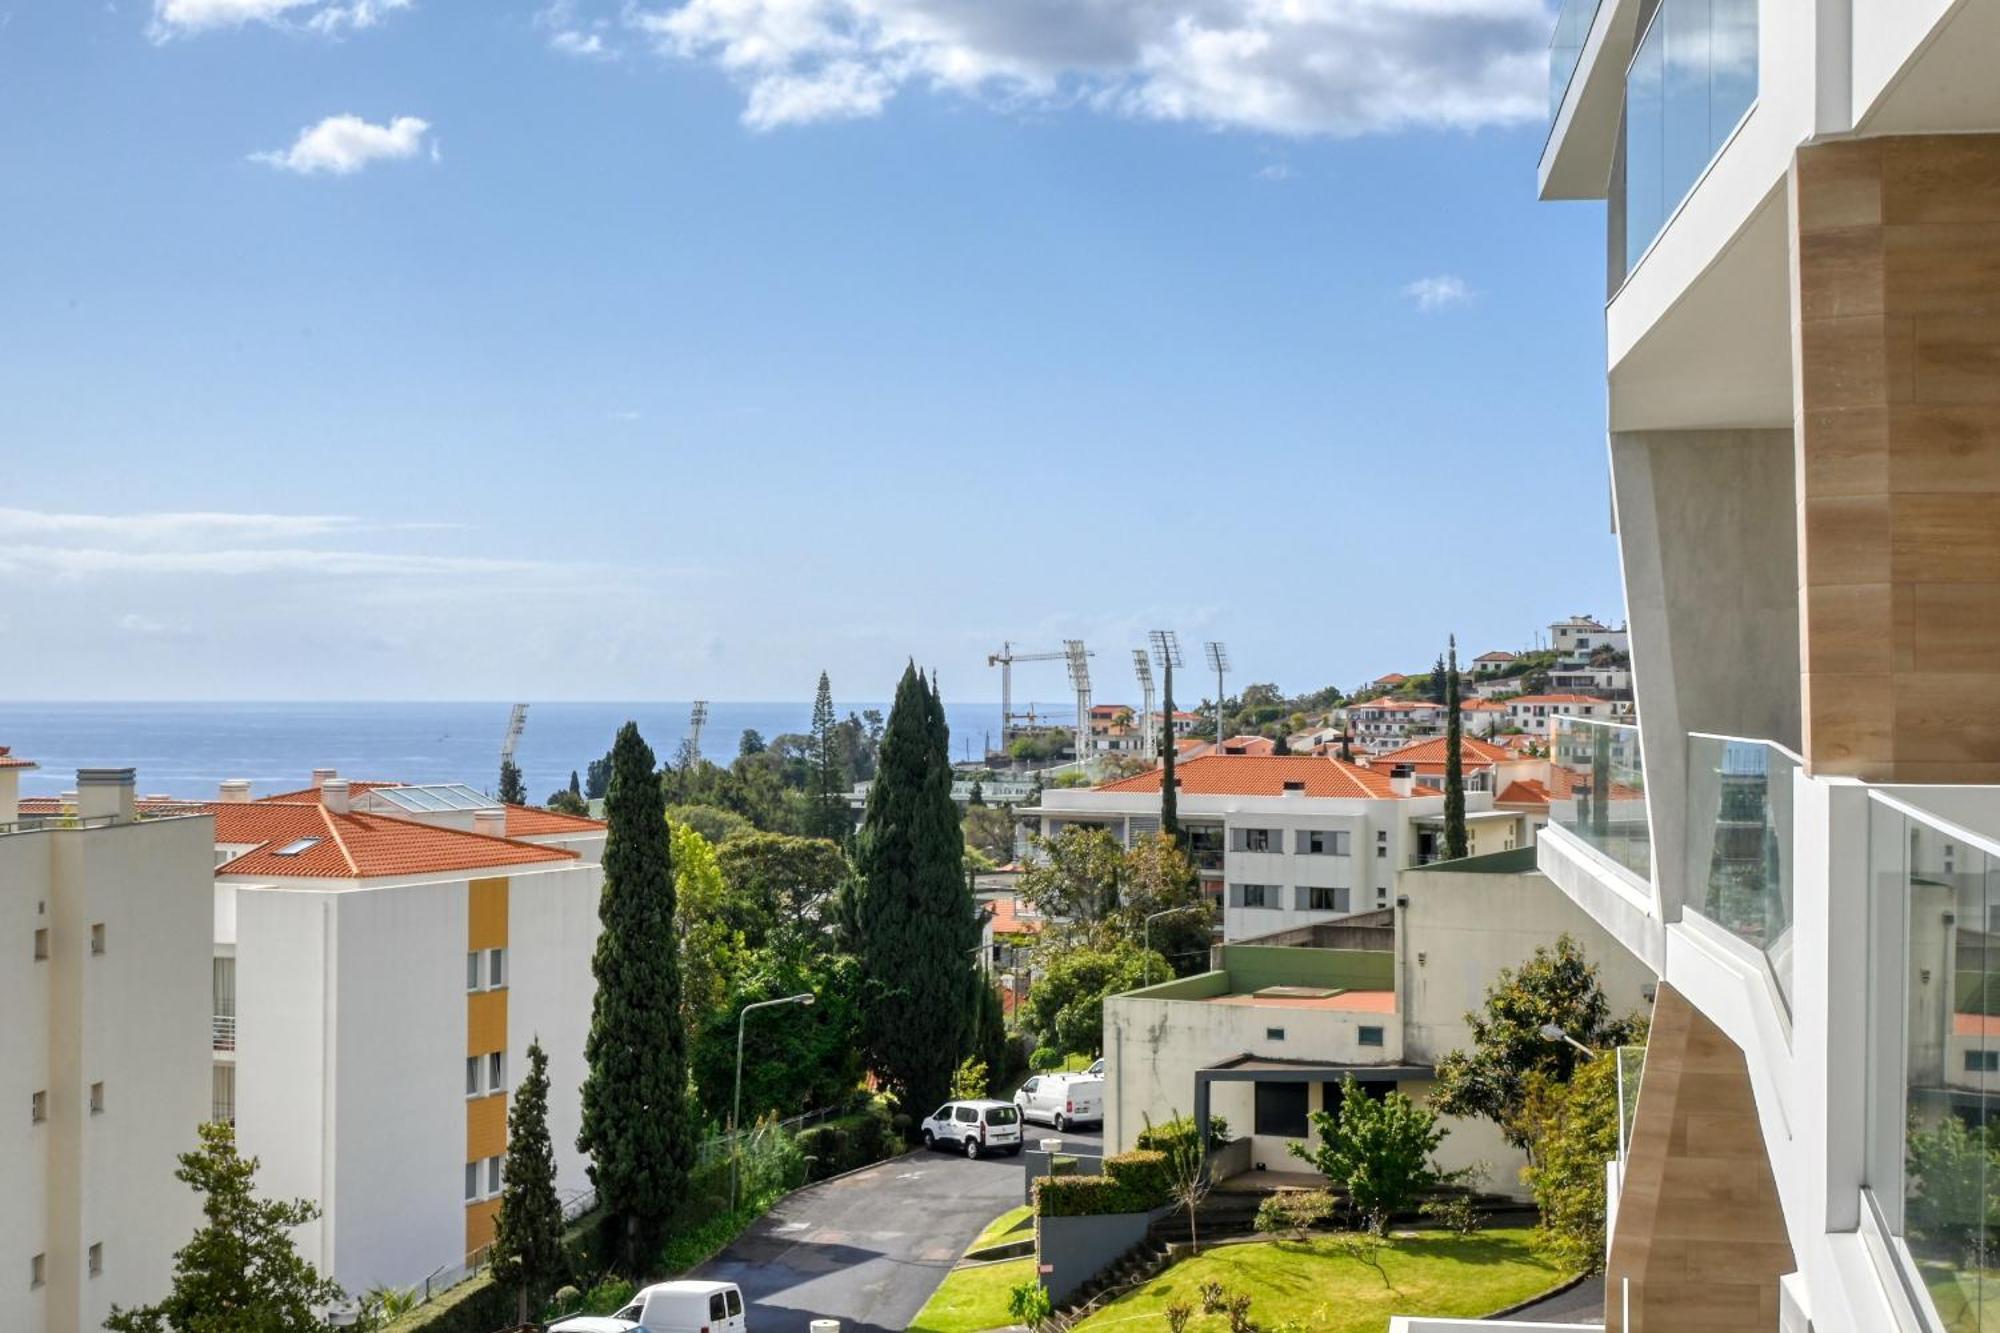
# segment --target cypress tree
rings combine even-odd
[[[858,845],[858,871],[842,915],[849,945],[861,965],[862,1045],[870,1066],[914,1118],[947,1098],[976,1016],[976,977],[968,956],[979,940],[971,895],[962,874],[963,835],[951,788],[947,730],[941,702],[912,663],[900,680],[883,740]]]
[[[1460,688],[1454,635],[1449,639],[1448,660],[1444,702],[1447,719],[1444,786],[1445,824],[1445,858],[1454,860],[1465,857],[1468,853],[1462,750],[1463,738],[1463,721],[1460,709]]]
[[[1186,847],[1178,817],[1176,763],[1178,750],[1174,724],[1173,679],[1173,664],[1170,656],[1161,661],[1163,693],[1161,823],[1161,832],[1185,853]]]
[[[522,806],[528,801],[521,771],[511,758],[503,758],[500,767],[497,798],[503,805]]]
[[[829,676],[823,670],[819,678],[810,731],[811,782],[813,791],[815,832],[820,836],[838,840],[846,830],[847,821],[840,808],[839,753],[836,716],[831,697]]]
[[[1343,731],[1341,738],[1339,757],[1344,763],[1353,763],[1354,759],[1351,744],[1351,733]]]
[[[572,770],[570,777],[568,790],[572,795],[582,799],[582,791],[577,770]]]
[[[532,1304],[546,1299],[563,1280],[566,1264],[562,1245],[563,1215],[555,1184],[555,1162],[547,1123],[548,1059],[536,1038],[527,1049],[528,1073],[516,1090],[509,1111],[504,1183],[491,1258],[494,1280],[516,1292],[517,1322],[527,1324]]]
[[[635,1272],[647,1269],[655,1258],[666,1224],[683,1199],[697,1143],[687,1099],[687,1035],[679,1019],[680,991],[670,833],[660,802],[654,755],[632,721],[622,726],[613,748],[606,804],[608,831],[602,858],[601,930],[592,963],[596,983],[578,1147],[592,1157],[590,1172],[602,1205],[621,1226],[626,1261]]]

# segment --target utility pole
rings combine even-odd
[[[1086,764],[1088,755],[1091,694],[1091,684],[1086,651],[1082,640],[1066,640],[1065,644],[1068,672],[1077,700],[1077,719],[1074,748],[1079,768]]]
[[[1135,671],[1142,694],[1142,747],[1146,753],[1156,755],[1158,730],[1154,720],[1155,702],[1155,689],[1150,660],[1145,649],[1133,649]]]

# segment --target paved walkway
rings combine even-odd
[[[1604,1317],[1605,1305],[1604,1277],[1600,1274],[1591,1276],[1574,1287],[1509,1316],[1506,1322],[1601,1325]]]

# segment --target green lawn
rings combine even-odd
[[[1253,1296],[1252,1317],[1263,1329],[1294,1325],[1320,1333],[1383,1333],[1394,1314],[1446,1318],[1478,1318],[1550,1289],[1569,1276],[1533,1253],[1527,1229],[1495,1229],[1464,1238],[1440,1230],[1400,1234],[1382,1247],[1380,1260],[1394,1288],[1386,1288],[1375,1271],[1341,1251],[1337,1240],[1321,1237],[1302,1244],[1286,1241],[1221,1246],[1172,1266],[1154,1281],[1116,1301],[1077,1326],[1093,1332],[1147,1333],[1168,1328],[1163,1309],[1178,1300],[1200,1308],[1199,1285],[1208,1279]],[[1227,1316],[1195,1314],[1189,1333],[1224,1333]]]
[[[1036,1260],[1032,1257],[952,1270],[909,1327],[909,1333],[973,1333],[1010,1324],[1009,1297],[1012,1288],[1034,1277]]]
[[[1925,1284],[1943,1327],[1950,1333],[1978,1333],[1978,1329],[2000,1327],[2000,1274],[1993,1271],[1961,1270],[1949,1264],[1926,1262],[1920,1265]]]
[[[970,1248],[975,1249],[1005,1242],[1027,1239],[1033,1231],[1032,1208],[1024,1205],[1002,1214],[985,1228]]]

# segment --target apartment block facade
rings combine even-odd
[[[0,751],[0,1085],[0,1327],[25,1333],[83,1333],[100,1328],[113,1305],[133,1306],[161,1298],[171,1282],[172,1257],[200,1223],[199,1200],[173,1174],[210,1110],[208,1078],[212,824],[198,813],[140,817],[131,769],[82,769],[75,790],[46,815],[21,811],[17,782],[32,763]]]

